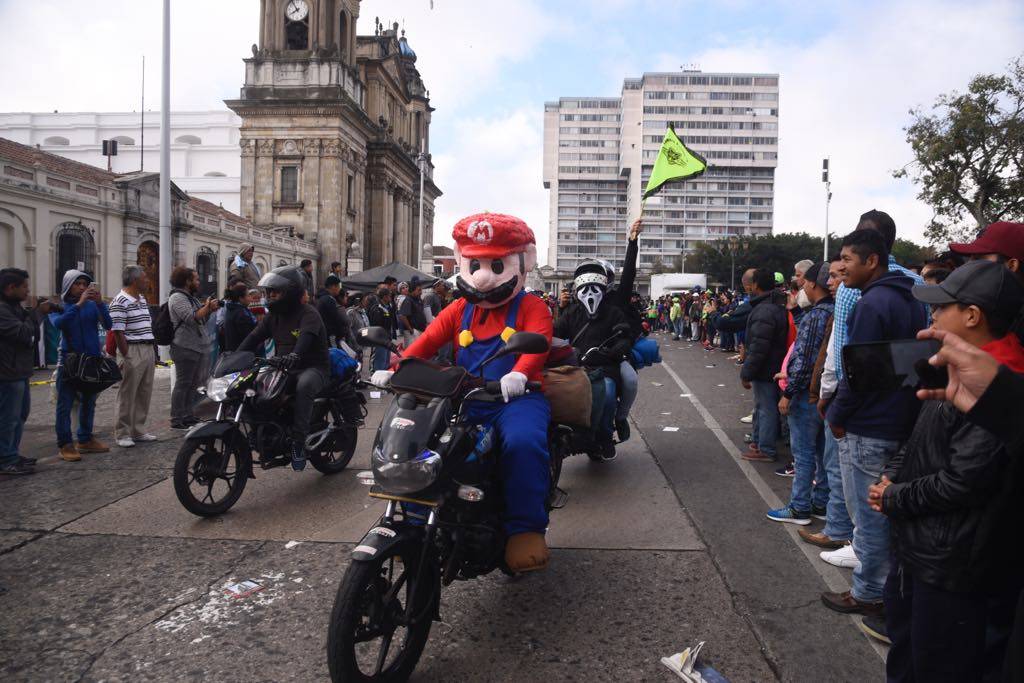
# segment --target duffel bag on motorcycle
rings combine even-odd
[[[587,427],[591,425],[592,398],[591,381],[585,369],[572,366],[561,366],[554,368],[550,368],[544,371],[544,393],[551,406],[551,419],[553,423]]]

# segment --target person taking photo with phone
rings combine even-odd
[[[72,462],[81,460],[81,453],[106,453],[110,447],[93,437],[93,423],[98,393],[79,392],[67,381],[64,364],[68,353],[72,352],[97,357],[102,355],[97,330],[100,325],[109,331],[112,321],[107,306],[103,301],[99,290],[91,276],[81,270],[67,270],[62,279],[62,297],[63,311],[50,313],[50,321],[61,333],[60,361],[57,372],[56,387],[57,398],[55,427],[60,457],[65,461]],[[71,415],[73,404],[77,399],[79,405],[77,442],[72,438]]]
[[[907,444],[886,466],[878,482],[869,488],[869,505],[890,519],[894,560],[884,588],[886,623],[892,646],[887,661],[888,681],[937,680],[973,680],[1001,665],[1003,653],[1009,628],[986,644],[986,629],[994,624],[1010,624],[1021,585],[1017,564],[1005,560],[1005,542],[1020,530],[1024,517],[1019,502],[1024,491],[1024,463],[1011,457],[999,436],[971,422],[955,403],[927,399]],[[1024,349],[1009,328],[1024,301],[1024,289],[1000,263],[977,260],[957,269],[941,284],[913,287],[914,297],[932,306],[932,329],[954,334],[1016,373],[1024,372]]]
[[[207,318],[220,307],[219,301],[210,296],[204,303],[196,297],[200,284],[198,273],[192,268],[180,266],[173,269],[170,281],[172,290],[168,300],[168,308],[175,335],[170,346],[170,353],[174,364],[175,382],[171,397],[171,428],[176,429],[188,429],[199,421],[192,412],[200,397],[196,390],[204,381],[208,372],[210,342],[206,327]]]

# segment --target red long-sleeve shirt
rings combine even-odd
[[[444,309],[406,351],[403,355],[429,359],[446,343],[453,342],[457,360],[460,349],[458,338],[461,329],[461,323],[466,304],[465,299],[458,299]],[[547,305],[538,297],[527,294],[522,298],[514,327],[516,331],[525,331],[543,334],[550,342],[553,330],[552,317]],[[470,329],[475,339],[484,339],[501,334],[505,328],[505,321],[508,311],[509,303],[494,309],[485,309],[478,306],[474,307]],[[521,354],[515,364],[513,370],[522,373],[531,381],[542,381],[542,372],[548,353],[538,354]]]

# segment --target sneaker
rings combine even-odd
[[[884,606],[882,602],[867,602],[859,600],[853,597],[849,590],[840,593],[828,592],[822,593],[821,600],[824,605],[834,611],[847,614],[861,614],[865,616],[884,617]]]
[[[811,523],[810,513],[797,511],[788,506],[782,508],[771,510],[766,514],[767,518],[773,521],[785,523],[790,523],[800,525],[807,525]]]
[[[620,443],[627,441],[630,437],[630,427],[627,419],[617,420],[615,422],[615,429]]]
[[[148,433],[142,434],[134,437],[134,442],[153,442],[158,441],[158,437],[152,434]]]
[[[116,438],[116,443],[119,447],[126,448],[130,448],[135,446],[135,441],[130,438]]]
[[[753,414],[750,414],[750,415],[740,418],[740,422],[744,424],[752,424],[753,420]]]
[[[170,428],[174,430],[186,430],[190,429],[190,426],[184,422],[170,422]]]
[[[16,462],[0,465],[0,474],[5,475],[25,475],[34,474],[36,471],[34,467],[25,464],[20,461],[14,461]]]
[[[821,559],[828,563],[841,568],[857,569],[860,565],[860,561],[857,559],[852,544],[833,551],[820,552]]]
[[[67,443],[59,447],[59,455],[65,462],[76,462],[81,460],[81,456],[78,450],[73,443]]]
[[[789,477],[791,478],[795,476],[795,467],[793,462],[790,463],[782,467],[775,470],[775,474],[781,477]]]
[[[812,507],[811,516],[821,521],[827,521],[827,512],[826,508],[822,508]]]
[[[753,443],[753,439],[752,434],[748,433],[744,433],[743,439],[744,443],[751,444]]]
[[[305,469],[307,461],[305,450],[301,444],[297,443],[292,443],[292,453],[291,464],[294,471],[301,471]]]
[[[190,415],[182,421],[185,425],[189,427],[193,426],[203,421],[198,418]]]
[[[848,542],[833,539],[822,532],[812,532],[805,529],[801,529],[797,531],[802,540],[810,544],[829,550],[838,550],[845,546]]]
[[[37,459],[35,458],[23,456],[19,456],[18,462],[26,465],[30,467],[34,467],[37,463]]]
[[[615,444],[609,441],[601,449],[601,459],[605,462],[609,462],[616,459],[617,455]]]
[[[759,450],[751,449],[741,455],[742,459],[754,462],[765,462],[772,463],[776,462],[776,457],[764,454]]]
[[[81,453],[105,453],[110,451],[110,448],[104,443],[93,437],[84,442],[79,441],[77,444],[78,451]]]
[[[876,616],[865,616],[859,624],[862,631],[869,636],[877,640],[886,644],[891,645],[891,639],[888,637],[886,624],[884,618]]]

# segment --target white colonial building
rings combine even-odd
[[[116,173],[159,170],[160,112],[142,113],[134,112],[106,112],[0,113],[0,137],[101,168],[107,168],[107,158],[102,155],[102,143],[105,139],[118,141],[117,155],[110,158],[110,170]],[[220,205],[232,212],[239,214],[240,167],[239,144],[241,119],[230,110],[171,111],[171,180],[191,196]]]
[[[0,267],[17,266],[30,272],[33,295],[46,296],[59,293],[59,281],[66,270],[76,268],[91,273],[97,280],[105,297],[111,297],[120,289],[122,268],[128,264],[141,264],[150,275],[149,302],[157,303],[158,282],[170,275],[159,273],[159,174],[146,171],[117,174],[0,137]],[[220,206],[189,195],[172,182],[172,264],[193,267],[199,272],[204,296],[221,292],[226,285],[229,266],[241,243],[255,245],[254,261],[263,272],[281,265],[297,264],[305,257],[317,263],[317,244],[287,234],[255,228],[250,221]]]

